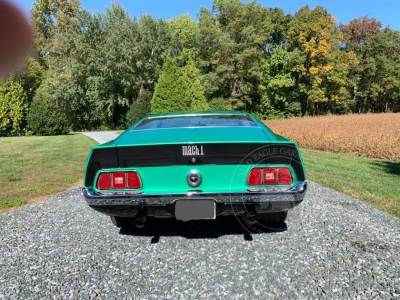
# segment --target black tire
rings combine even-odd
[[[282,211],[280,212],[263,213],[259,213],[257,216],[257,220],[261,222],[271,222],[280,223],[285,221],[287,216],[288,211]]]
[[[112,222],[116,227],[121,228],[128,228],[133,226],[133,224],[134,218],[123,217],[111,216],[110,217]]]

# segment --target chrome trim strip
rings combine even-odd
[[[91,190],[84,188],[81,190],[86,201],[90,206],[127,205],[160,205],[173,204],[176,200],[191,199],[211,199],[216,201],[216,203],[250,203],[300,201],[303,200],[307,189],[307,182],[304,182],[291,189],[285,190],[281,190],[249,191],[241,193],[215,193],[191,192],[183,194],[122,194],[118,195],[102,194],[98,194]]]

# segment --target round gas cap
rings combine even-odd
[[[195,187],[199,186],[201,184],[202,178],[200,174],[196,171],[191,171],[187,176],[187,181],[190,186]]]

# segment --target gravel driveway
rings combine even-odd
[[[286,222],[268,230],[251,234],[233,217],[226,217],[211,221],[194,221],[185,223],[174,220],[149,220],[144,228],[129,230],[116,228],[107,217],[89,208],[81,196],[81,187],[77,186],[47,199],[41,203],[28,205],[17,210],[0,215],[0,299],[214,299],[394,299],[400,299],[400,220],[373,208],[358,200],[350,198],[330,189],[311,183],[306,197],[302,204],[289,213]]]
[[[221,218],[214,221],[180,222],[173,220],[149,220],[144,229],[122,230],[115,227],[107,217],[90,209],[80,195],[80,187],[74,187],[41,203],[29,205],[15,211],[0,215],[0,252],[0,299],[127,299],[131,298],[210,299],[294,299],[345,299],[364,298],[391,299],[400,297],[400,220],[387,214],[374,209],[360,201],[345,196],[311,182],[308,194],[302,204],[289,214],[286,223],[263,233],[249,234],[234,217]]]

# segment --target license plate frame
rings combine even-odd
[[[175,204],[175,216],[177,220],[187,221],[194,220],[207,220],[216,218],[216,205],[215,200],[209,199],[192,199],[188,200],[177,200]]]

